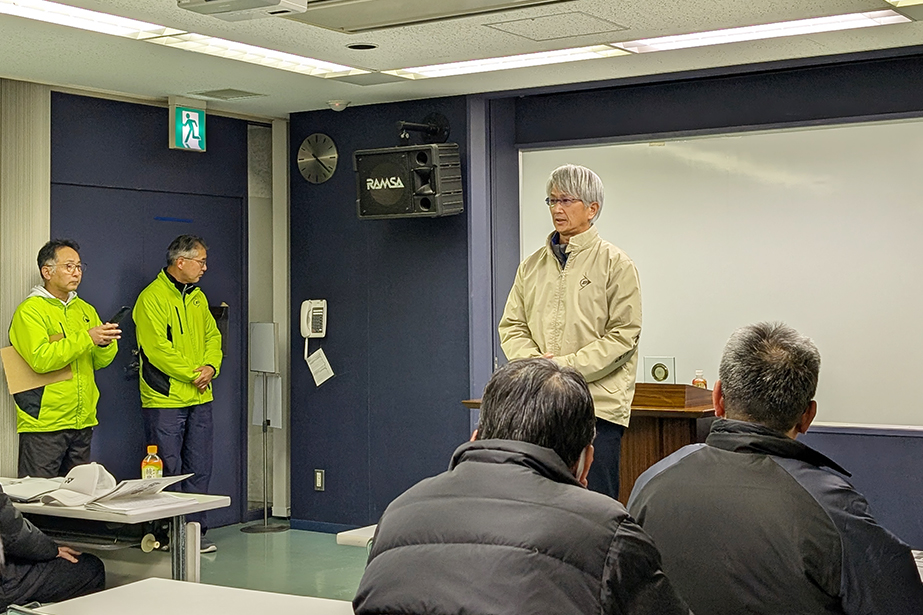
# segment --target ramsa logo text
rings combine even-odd
[[[400,178],[396,176],[385,178],[386,177],[378,178],[367,178],[366,183],[367,190],[392,189],[404,188],[404,185]]]

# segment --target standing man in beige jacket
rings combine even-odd
[[[603,203],[603,183],[588,167],[565,165],[553,171],[546,185],[546,203],[550,208],[554,229],[544,246],[520,264],[499,325],[499,332],[502,349],[509,360],[533,357],[551,358],[560,364],[575,368],[587,380],[594,402],[596,419],[595,461],[588,476],[588,488],[617,499],[619,488],[619,464],[622,435],[629,422],[631,401],[634,393],[637,362],[636,352],[641,330],[641,300],[638,273],[633,261],[617,247],[601,239],[593,224],[600,214]]]

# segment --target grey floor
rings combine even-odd
[[[278,533],[252,534],[240,532],[241,524],[209,530],[208,535],[218,546],[218,552],[203,554],[201,560],[201,581],[208,584],[344,600],[352,600],[364,570],[367,554],[364,548],[337,545],[335,535],[299,530],[290,530]]]

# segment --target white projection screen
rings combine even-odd
[[[913,120],[746,133],[674,140],[521,152],[521,245],[524,256],[539,248],[552,228],[544,197],[549,172],[564,162],[584,165],[596,170],[606,185],[606,199],[597,226],[602,236],[630,254],[639,269],[644,300],[638,381],[646,381],[643,356],[675,356],[677,382],[690,383],[696,369],[703,369],[711,389],[724,343],[736,327],[762,320],[785,322],[816,341],[822,355],[817,424],[923,427],[923,410],[917,384],[923,364],[923,120]]]

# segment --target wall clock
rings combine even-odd
[[[338,157],[338,152],[335,144],[331,137],[322,133],[314,133],[305,138],[298,151],[297,162],[300,173],[310,183],[319,184],[325,182],[331,178],[336,168]]]

